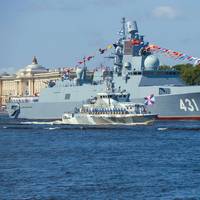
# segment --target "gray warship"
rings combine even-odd
[[[177,71],[173,69],[163,70],[159,68],[159,60],[155,55],[145,50],[149,43],[144,41],[144,36],[139,34],[137,24],[135,21],[126,23],[123,17],[122,24],[122,28],[118,41],[114,44],[115,52],[110,57],[114,59],[114,65],[110,69],[89,71],[85,65],[81,68],[77,68],[75,71],[68,74],[60,80],[56,81],[50,81],[47,88],[44,88],[40,93],[39,97],[32,98],[27,96],[25,101],[21,101],[20,99],[10,99],[10,101],[7,105],[7,110],[11,118],[47,120],[52,120],[61,119],[63,111],[69,112],[73,112],[75,107],[79,108],[90,99],[94,97],[96,93],[101,92],[106,85],[105,81],[108,77],[112,79],[118,89],[125,88],[127,92],[131,95],[131,101],[134,103],[144,103],[144,98],[150,95],[155,97],[155,102],[148,108],[150,112],[158,114],[158,119],[181,120],[200,120],[200,86],[188,86],[180,77]],[[139,40],[140,42],[136,45],[131,45],[130,40]]]

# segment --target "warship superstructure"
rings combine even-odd
[[[94,97],[96,93],[101,91],[105,86],[105,79],[109,77],[112,79],[118,89],[124,88],[130,93],[132,102],[137,103],[144,103],[144,98],[150,95],[155,96],[155,103],[148,107],[151,113],[156,113],[160,119],[183,119],[200,120],[200,86],[187,86],[181,79],[177,71],[173,69],[163,70],[159,68],[159,59],[150,52],[146,51],[146,47],[150,44],[144,41],[144,36],[139,34],[137,24],[135,21],[126,23],[123,17],[121,35],[119,39],[114,45],[115,49],[114,56],[114,66],[112,69],[88,71],[85,65],[81,68],[77,68],[74,77],[70,77],[70,73],[64,75],[66,76],[58,81],[50,81],[47,88],[42,90],[37,100],[31,101],[20,101],[20,98],[14,101],[11,99],[7,105],[7,109],[10,117],[14,118],[35,119],[42,119],[49,120],[60,119],[64,111],[72,113],[75,107],[79,108],[90,99]]]

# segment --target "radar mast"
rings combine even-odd
[[[124,39],[125,41],[126,37],[126,21],[124,16],[122,19],[122,31],[121,29],[122,39]]]

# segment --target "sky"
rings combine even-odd
[[[157,45],[174,50],[183,52],[196,57],[200,57],[200,21],[199,23],[200,14],[199,10],[200,6],[200,1],[194,0],[98,0],[0,0],[0,72],[7,72],[14,73],[18,70],[31,63],[33,55],[37,57],[40,64],[47,68],[55,68],[67,66],[74,66],[85,56],[91,55],[100,48],[103,48],[116,41],[119,36],[117,34],[121,27],[121,18],[125,16],[127,20],[136,20],[138,24],[139,32],[145,36],[145,40]],[[102,56],[99,56],[89,62],[88,67],[95,67],[101,63],[107,65],[113,64]],[[173,64],[176,62],[169,58],[159,57],[161,64]]]

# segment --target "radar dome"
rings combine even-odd
[[[154,70],[159,68],[159,60],[156,56],[152,55],[148,55],[150,56],[147,56],[144,62],[144,66],[146,70]]]

